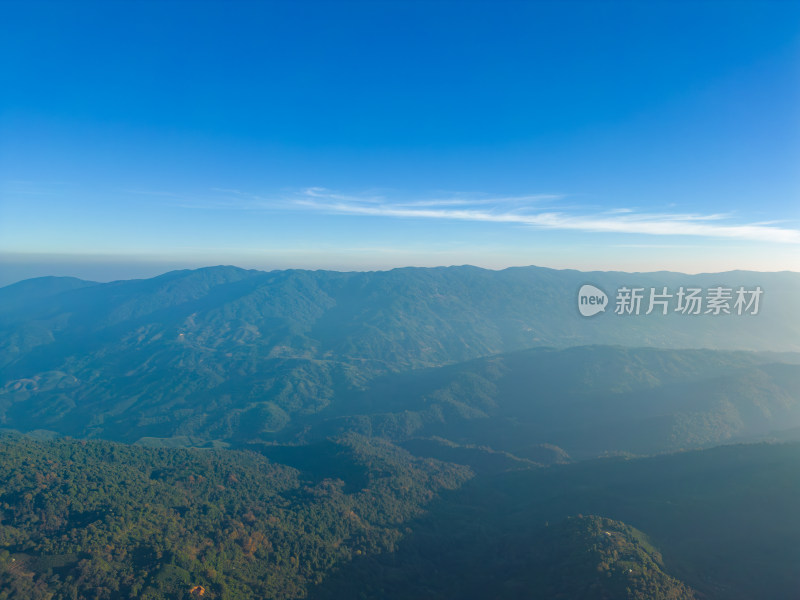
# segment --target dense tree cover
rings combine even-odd
[[[800,478],[796,477],[800,444],[733,446],[644,459],[587,461],[542,469],[487,470],[471,479],[467,468],[415,457],[386,442],[353,435],[301,448],[254,446],[252,450],[154,449],[83,440],[37,441],[17,435],[0,436],[0,599],[121,598],[196,598],[201,589],[205,598],[411,598],[432,600],[485,598],[692,599],[696,588],[706,599],[793,598],[798,585]]]
[[[596,516],[582,517],[569,518],[554,526],[546,526],[540,540],[534,547],[528,559],[534,567],[514,580],[505,582],[505,587],[517,597],[536,589],[539,596],[556,600],[578,598],[589,600],[695,600],[695,593],[683,583],[663,572],[663,559],[643,533],[623,523]]]
[[[311,482],[300,470],[275,464],[254,451],[151,449],[103,442],[69,441],[39,442],[15,435],[2,435],[0,445],[0,598],[36,600],[78,598],[189,598],[203,590],[204,599],[301,598],[307,585],[319,582],[332,567],[359,555],[393,550],[407,522],[443,488],[455,488],[469,476],[465,468],[412,457],[380,441],[349,436],[329,445],[339,461],[364,474],[356,490],[340,479],[321,478]]]
[[[800,425],[800,364],[764,362],[769,358],[758,354],[595,346],[564,349],[531,349],[438,368],[383,376],[357,397],[329,409],[313,424],[312,432],[324,436],[352,430],[401,442],[418,437],[439,437],[462,446],[477,445],[547,464],[560,460],[556,454],[543,452],[543,444],[552,444],[573,458],[590,458],[610,453],[647,454],[715,445],[730,440],[770,434],[774,431]]]
[[[800,431],[800,358],[791,354],[666,349],[674,346],[796,349],[800,335],[791,302],[800,290],[797,274],[765,274],[770,301],[758,318],[579,317],[573,298],[586,274],[531,268],[492,272],[474,268],[402,269],[384,273],[262,272],[222,267],[170,273],[148,280],[96,284],[48,277],[0,288],[0,426],[28,431],[39,439],[0,433],[0,599],[167,598],[384,598],[449,599],[584,598],[681,599],[736,600],[757,597],[790,600],[800,587],[794,566],[799,563],[800,446],[741,446],[642,459],[570,462],[602,455],[632,456],[706,447],[732,440],[797,438]],[[595,273],[597,285],[714,285],[743,274],[708,275]],[[600,342],[660,346],[656,348],[572,345]]]
[[[92,337],[84,348],[92,351],[105,342],[102,332],[114,330],[117,339],[142,327],[139,342],[151,344],[154,331],[146,329],[160,323],[163,343],[173,341],[180,330],[189,346],[245,351],[253,346],[282,355],[366,359],[407,366],[438,364],[539,345],[613,344],[753,350],[799,350],[792,298],[800,292],[800,279],[796,273],[733,273],[689,275],[677,273],[586,273],[530,267],[492,271],[469,266],[443,268],[408,268],[374,272],[288,271],[266,272],[229,267],[212,267],[190,271],[174,271],[151,279],[92,284],[67,278],[40,278],[0,288],[0,330],[14,335],[0,346],[0,365],[11,364],[32,348],[53,343],[53,357],[67,355],[69,348],[60,344],[78,332]],[[758,319],[693,319],[671,314],[665,318],[583,319],[576,312],[577,290],[588,278],[611,294],[619,287],[653,287],[762,285],[765,297]]]
[[[689,598],[690,587],[706,600],[795,600],[800,586],[800,520],[797,509],[800,504],[800,443],[739,445],[640,459],[605,459],[531,470],[517,470],[476,477],[456,491],[444,493],[412,527],[395,552],[362,557],[345,566],[311,595],[322,600],[350,597],[443,600],[454,597],[466,600],[498,600],[570,598]],[[568,519],[581,515],[603,515],[589,519]]]
[[[664,572],[662,557],[643,533],[623,523],[596,516],[575,516],[552,525],[541,526],[534,531],[523,525],[528,536],[523,540],[517,536],[489,538],[486,527],[472,526],[459,535],[477,559],[467,567],[459,562],[467,553],[446,543],[456,541],[446,538],[439,532],[421,532],[426,541],[417,540],[416,555],[408,548],[397,555],[368,558],[351,565],[343,575],[312,591],[312,600],[331,600],[337,598],[369,598],[435,600],[454,598],[472,599],[613,600],[696,600],[696,595],[689,587]],[[480,546],[485,544],[493,549],[491,553]],[[468,534],[476,536],[468,541]]]
[[[471,267],[408,269],[369,273],[289,271],[264,272],[220,267],[168,273],[157,278],[90,285],[72,280],[34,280],[0,288],[0,423],[20,430],[45,429],[79,437],[100,437],[130,442],[143,438],[193,437],[207,440],[286,439],[323,414],[354,415],[347,403],[380,375],[454,363],[530,347],[606,344],[733,349],[797,349],[800,336],[790,299],[800,294],[800,277],[790,273],[760,274],[766,295],[760,315],[693,318],[676,314],[621,317],[612,312],[587,320],[576,312],[576,292],[587,274],[534,268],[488,271]],[[755,274],[708,275],[596,273],[591,278],[610,291],[619,285],[709,285],[750,283]],[[402,412],[375,406],[388,416],[369,415],[364,424],[385,437],[404,435],[437,417],[436,410]],[[446,418],[462,420],[493,413],[476,398],[466,402],[460,390],[452,387],[437,404]],[[492,398],[491,390],[480,381],[466,378],[461,386]],[[735,433],[728,424],[718,428],[710,422],[711,435],[701,433],[697,439],[710,439],[721,432]],[[700,421],[690,417],[684,438],[698,437],[692,426]],[[636,379],[635,372],[622,370],[625,379]],[[709,418],[713,422],[724,409],[717,408]],[[692,364],[685,358],[665,362]],[[604,383],[601,372],[594,381]]]
[[[6,425],[25,430],[45,429],[67,434],[157,445],[201,445],[255,441],[302,443],[352,432],[402,443],[417,438],[438,437],[462,446],[481,446],[513,455],[512,459],[557,462],[559,457],[541,451],[546,443],[575,458],[595,457],[605,453],[645,454],[713,445],[730,440],[765,435],[777,430],[800,426],[800,366],[761,354],[594,346],[563,349],[532,349],[446,366],[378,376],[355,384],[364,370],[324,361],[273,359],[253,362],[252,372],[229,370],[209,353],[202,374],[183,362],[173,369],[160,370],[152,366],[171,352],[146,356],[135,353],[119,364],[104,356],[81,381],[65,372],[50,372],[11,382],[0,393],[0,418]],[[183,350],[176,349],[172,360],[184,361]],[[156,369],[142,380],[139,370]]]

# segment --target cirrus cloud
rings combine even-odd
[[[672,213],[648,213],[626,208],[576,214],[567,207],[535,209],[538,202],[563,199],[563,195],[545,194],[498,198],[454,198],[443,200],[422,200],[410,202],[389,202],[379,197],[371,196],[367,198],[330,192],[322,188],[307,189],[293,202],[297,205],[312,210],[338,214],[407,219],[436,219],[524,225],[535,228],[623,234],[638,234],[664,236],[696,236],[796,244],[800,243],[800,230],[776,225],[772,222],[736,223],[731,215],[721,214]],[[483,204],[488,208],[474,208]]]

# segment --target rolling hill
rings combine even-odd
[[[741,272],[696,276],[667,273],[637,274],[560,271],[530,267],[495,272],[469,267],[350,273],[319,271],[249,271],[232,267],[218,267],[189,271],[176,271],[151,279],[98,284],[71,279],[47,278],[26,281],[0,289],[0,422],[5,427],[129,441],[156,438],[237,441],[283,437],[325,417],[364,414],[353,405],[359,395],[394,374],[413,372],[412,379],[424,370],[535,346],[563,348],[584,344],[787,351],[800,349],[800,325],[794,315],[794,299],[800,297],[800,275],[789,273],[759,274]],[[758,315],[616,315],[611,311],[586,319],[577,312],[577,288],[588,280],[610,291],[620,285],[762,286],[765,296]],[[702,444],[715,436],[723,440],[751,429],[750,425],[729,425],[738,409],[726,409],[727,392],[721,393],[717,411],[728,410],[727,425],[709,423],[705,434],[691,424],[676,442]],[[748,384],[760,389],[783,376],[774,369],[769,373],[751,371]],[[693,359],[675,359],[675,382],[684,380],[678,369],[690,368]],[[628,381],[637,367],[636,363],[610,371]],[[781,416],[778,406],[770,406],[764,427]],[[467,412],[481,409],[470,399],[462,408]],[[383,397],[375,409],[393,412]],[[553,365],[558,373],[570,375],[565,366]],[[587,359],[594,369],[603,364]]]
[[[797,443],[725,445],[748,440],[797,440],[800,427],[800,325],[794,313],[800,293],[800,274],[738,272],[692,276],[673,273],[586,273],[529,268],[489,271],[468,267],[361,273],[314,271],[257,271],[217,267],[104,284],[67,278],[29,280],[0,289],[0,427],[0,469],[0,600],[83,598],[107,599],[404,598],[548,598],[706,600],[796,597],[799,533],[795,507],[800,499]],[[577,290],[588,282],[613,295],[619,287],[762,287],[759,314],[618,315],[610,308],[588,319],[578,313]]]

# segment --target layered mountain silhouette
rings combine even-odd
[[[586,273],[532,267],[492,271],[467,267],[352,273],[297,271],[260,272],[227,266],[168,273],[157,278],[97,284],[64,277],[29,280],[0,289],[0,419],[5,427],[134,441],[144,438],[239,441],[287,436],[309,426],[322,430],[339,426],[330,420],[349,416],[346,425],[395,439],[421,432],[448,436],[453,423],[488,431],[516,419],[513,437],[570,446],[576,452],[595,452],[600,448],[634,452],[694,446],[800,424],[787,391],[795,383],[793,367],[758,367],[766,363],[792,360],[776,355],[629,352],[621,348],[519,354],[456,367],[457,363],[536,346],[556,348],[588,344],[636,347],[790,351],[800,349],[800,326],[793,314],[800,283],[798,274],[733,272],[713,275]],[[611,292],[618,287],[743,286],[763,289],[759,314],[663,314],[617,315],[612,309],[587,319],[577,311],[577,290],[585,280]],[[575,443],[583,428],[601,426],[614,447]],[[614,429],[622,422],[639,426],[639,441]],[[752,388],[757,399],[742,392]],[[735,383],[726,377],[735,370]]]
[[[702,275],[560,271],[533,267],[491,271],[470,267],[396,269],[388,272],[260,271],[216,266],[147,279],[101,283],[49,276],[0,288],[0,518],[0,596],[10,598],[202,598],[236,600],[312,598],[446,598],[729,599],[796,597],[798,465],[800,430],[800,274],[735,272]],[[730,292],[725,310],[687,314],[675,309],[681,288],[709,297]],[[602,310],[587,318],[579,312],[578,291],[586,284],[607,296]],[[639,315],[615,310],[619,290],[643,292]],[[758,310],[735,305],[738,290],[760,290]],[[668,298],[667,315],[646,297]]]

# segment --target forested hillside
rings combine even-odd
[[[367,389],[320,413],[311,431],[318,436],[354,431],[398,441],[435,436],[462,445],[479,445],[511,453],[519,457],[550,462],[540,456],[542,443],[558,447],[574,458],[586,458],[608,453],[647,454],[713,445],[732,440],[765,436],[800,425],[800,356],[784,356],[779,363],[774,356],[748,353],[593,346],[560,350],[535,349],[485,358],[449,366],[380,377]]]
[[[307,586],[320,582],[333,567],[362,554],[393,551],[406,526],[441,489],[458,487],[470,475],[466,467],[415,458],[392,446],[353,435],[330,444],[326,468],[308,472],[276,464],[253,452],[149,449],[102,442],[69,441],[37,442],[15,435],[1,435],[0,448],[0,598],[43,600],[53,598],[125,598],[164,599],[191,598],[191,590],[201,585],[205,598],[236,599],[304,597]]]
[[[349,597],[364,589],[366,598],[481,599],[566,598],[685,598],[696,597],[710,600],[795,599],[800,588],[800,544],[800,524],[796,508],[800,499],[800,443],[739,445],[640,459],[603,459],[544,469],[520,470],[474,478],[457,491],[444,493],[393,552],[356,559],[311,596],[323,599]]]
[[[133,441],[144,437],[171,438],[186,436],[210,440],[247,439],[272,434],[327,409],[353,413],[340,399],[369,387],[379,375],[448,364],[534,346],[568,347],[583,344],[765,350],[799,350],[800,331],[790,298],[800,296],[800,277],[790,273],[764,274],[737,272],[713,275],[585,273],[529,267],[496,272],[470,267],[407,269],[367,273],[344,273],[320,271],[248,271],[230,266],[175,272],[151,279],[96,284],[68,278],[44,278],[0,288],[0,422],[10,427]],[[764,294],[758,315],[615,315],[612,310],[587,320],[577,312],[577,288],[588,279],[611,290],[618,285],[715,285],[763,285]]]
[[[794,568],[800,561],[798,444],[716,445],[764,440],[774,442],[800,439],[800,329],[790,315],[800,282],[795,273],[710,275],[587,273],[530,268],[496,272],[467,267],[364,273],[293,271],[263,272],[221,267],[105,284],[62,278],[33,279],[0,290],[0,600],[41,600],[210,598],[218,600],[371,598],[443,600],[556,598],[697,600],[794,599],[800,586]],[[579,315],[574,294],[587,279],[610,290],[617,285],[762,285],[765,302],[759,315]]]
[[[637,460],[610,459],[549,468],[527,468],[474,476],[466,467],[413,457],[388,443],[351,435],[289,459],[301,469],[268,460],[258,451],[151,449],[96,441],[64,440],[43,442],[8,434],[0,438],[0,597],[13,599],[76,598],[195,598],[202,589],[203,597],[233,600],[253,598],[494,598],[501,600],[521,598],[740,599],[758,597],[791,600],[797,589],[800,485],[796,472],[800,445],[744,445]]]

